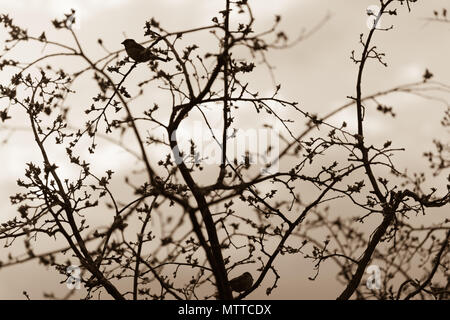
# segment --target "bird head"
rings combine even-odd
[[[136,43],[134,39],[125,39],[125,40],[120,43],[123,44],[125,46],[137,44]]]

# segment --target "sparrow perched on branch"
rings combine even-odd
[[[148,49],[147,49],[138,43],[133,39],[126,39],[120,44],[123,44],[128,55],[131,58],[138,63],[142,62],[146,62],[152,60],[156,60],[167,61],[167,60],[158,56],[154,54]]]
[[[246,272],[240,276],[237,277],[230,280],[229,283],[232,290],[238,292],[242,292],[247,290],[250,289],[253,283],[253,279],[251,274],[248,272]]]

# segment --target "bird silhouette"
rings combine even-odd
[[[166,61],[166,59],[160,57],[154,54],[148,49],[147,49],[133,39],[126,39],[120,44],[123,44],[128,55],[131,58],[136,62],[138,63],[145,62],[152,60],[157,60]]]
[[[237,277],[230,280],[229,283],[232,290],[238,292],[242,292],[247,290],[250,289],[253,283],[253,279],[251,274],[248,272],[246,272],[240,276]]]

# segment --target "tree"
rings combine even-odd
[[[369,95],[363,93],[363,79],[367,64],[373,60],[384,65],[384,56],[373,43],[376,33],[389,31],[378,26],[379,18],[388,15],[394,16],[402,6],[411,11],[412,0],[381,0],[379,13],[367,12],[375,20],[367,35],[360,35],[361,53],[352,52],[352,58],[358,68],[355,96],[347,104],[325,116],[308,113],[299,103],[279,97],[281,85],[275,84],[272,95],[264,96],[251,83],[252,72],[258,67],[257,58],[272,70],[265,55],[270,50],[287,48],[314,33],[324,22],[292,41],[278,27],[282,17],[276,16],[269,30],[255,31],[255,19],[248,1],[227,1],[210,25],[169,33],[155,18],[145,22],[144,45],[154,55],[160,57],[145,64],[146,77],[137,86],[128,84],[143,66],[123,55],[121,50],[108,53],[96,61],[87,55],[72,26],[75,11],[52,21],[54,27],[70,34],[76,46],[49,40],[44,31],[37,37],[14,23],[8,15],[2,15],[0,20],[9,35],[0,66],[17,70],[8,84],[0,87],[1,99],[10,105],[0,111],[2,122],[9,121],[11,108],[22,109],[42,159],[42,164],[26,163],[25,177],[17,181],[24,191],[10,197],[12,204],[18,207],[19,216],[1,225],[0,236],[8,247],[20,238],[25,243],[26,255],[10,256],[1,267],[16,265],[34,259],[56,269],[70,280],[79,280],[87,290],[87,299],[104,290],[115,299],[200,299],[204,298],[239,299],[247,297],[272,274],[273,280],[266,292],[269,296],[278,284],[277,258],[284,254],[301,255],[316,261],[316,278],[323,262],[331,258],[341,270],[337,275],[345,287],[338,298],[407,298],[420,297],[448,298],[448,243],[450,232],[448,219],[431,226],[418,227],[408,221],[411,215],[449,204],[449,189],[425,191],[425,176],[412,176],[398,170],[391,159],[400,149],[389,140],[381,146],[373,146],[365,134],[365,110],[374,102],[377,109],[388,116],[395,116],[391,108],[378,102],[378,98],[399,91],[416,94],[426,92],[450,92],[449,86],[433,80],[428,69],[422,81],[405,84]],[[112,170],[99,174],[92,168],[94,163],[80,156],[80,151],[87,142],[94,161],[100,139],[113,141],[132,153],[140,162],[123,181],[134,192],[131,200],[113,191],[115,176]],[[241,108],[252,109],[256,118],[272,121],[259,129],[278,134],[282,145],[269,138],[263,149],[230,158],[231,148],[242,135],[237,124]],[[74,128],[69,122],[80,106],[65,107],[70,96],[84,94],[71,88],[87,74],[91,75],[98,89],[89,107],[84,110],[86,121],[83,128]],[[357,230],[354,221],[328,215],[334,201],[343,198],[350,199],[362,223],[371,216],[382,219],[369,236]],[[212,165],[195,137],[186,137],[183,128],[195,115],[200,116],[216,146],[220,161]],[[24,65],[19,59],[8,59],[18,44],[37,44],[55,49]],[[141,112],[133,104],[149,90],[158,88],[169,96],[164,106],[154,104]],[[383,286],[365,290],[360,284],[366,271],[375,262],[384,268]],[[436,143],[437,153],[426,154],[436,175],[442,175],[448,168],[447,150],[443,143]],[[351,106],[356,109],[357,131],[348,130],[346,121],[337,127],[326,121],[336,113]],[[229,280],[249,270],[254,280],[250,286],[233,295]],[[69,66],[55,67],[52,60],[57,57],[81,59],[87,67],[69,72]],[[213,50],[190,42],[190,35],[208,33],[217,40]],[[42,251],[37,244],[45,236],[65,245],[53,251]],[[65,150],[67,163],[55,163],[51,150],[55,145]],[[418,257],[431,266],[422,277],[418,276],[415,261]],[[133,135],[139,150],[137,154],[119,139]],[[67,177],[60,171],[67,166],[77,167],[77,177]],[[210,118],[221,113],[220,135],[215,130]],[[306,188],[315,188],[311,199],[305,200],[301,192]],[[81,274],[72,275],[73,264],[81,266]],[[94,224],[99,211],[101,215],[101,227]],[[294,117],[284,118],[285,110],[293,111]],[[325,230],[329,235],[317,235],[316,230]],[[442,125],[448,126],[448,111]],[[298,130],[304,120],[307,126]],[[277,157],[270,157],[275,149]]]

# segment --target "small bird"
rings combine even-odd
[[[253,283],[253,279],[251,274],[248,272],[246,272],[240,276],[237,277],[230,280],[229,283],[232,290],[238,292],[242,292],[247,290],[250,289]]]
[[[120,44],[123,44],[128,55],[131,58],[138,63],[142,62],[146,62],[152,60],[157,60],[166,61],[166,59],[159,57],[138,43],[133,39],[126,39]]]

